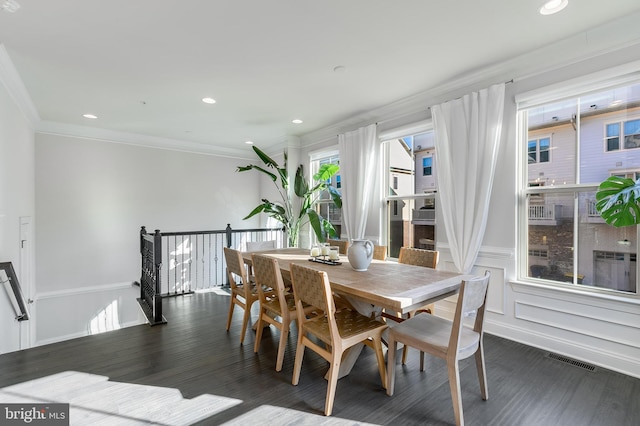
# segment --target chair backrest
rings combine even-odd
[[[386,246],[374,245],[373,258],[373,259],[380,260],[386,260],[387,251],[387,247]]]
[[[485,306],[489,281],[491,275],[489,271],[486,271],[484,276],[473,278],[469,280],[463,280],[460,288],[452,329],[452,334],[450,339],[449,348],[451,350],[458,347],[461,330],[465,317],[469,316],[475,312],[476,315],[473,330],[481,335],[483,331]]]
[[[349,245],[349,241],[344,240],[327,239],[326,242],[330,245],[339,247],[339,253],[345,255],[347,254],[347,250]]]
[[[247,251],[251,252],[261,250],[275,249],[276,247],[276,241],[274,240],[269,240],[267,241],[252,241],[246,242],[246,245]]]
[[[244,263],[241,252],[237,250],[226,247],[224,247],[224,253],[229,281],[230,286],[233,288],[238,287],[238,284],[243,285],[245,293],[250,292],[247,272]],[[240,278],[240,283],[238,283],[236,277]]]
[[[409,264],[411,265],[427,267],[435,269],[437,265],[439,256],[439,252],[437,251],[406,247],[401,247],[399,256],[398,263]]]
[[[330,336],[317,335],[316,336],[332,346],[332,342],[340,336],[337,327],[335,319],[335,305],[329,281],[326,272],[322,271],[318,271],[301,265],[292,263],[291,266],[291,275],[299,326],[305,323],[307,320],[304,313],[303,304],[307,304],[324,312],[329,326]]]
[[[276,293],[282,313],[287,311],[287,305],[285,297],[285,287],[277,258],[256,254],[252,254],[252,261],[253,271],[260,300],[263,304],[266,300],[264,288],[272,288]]]

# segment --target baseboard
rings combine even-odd
[[[83,332],[73,333],[61,336],[57,336],[52,338],[41,340],[34,342],[34,347],[47,345],[73,339],[89,336],[93,334],[87,331]],[[131,321],[126,323],[120,324],[120,328],[125,328],[133,326],[142,325],[146,325],[145,321],[136,322],[138,321]],[[116,331],[115,329],[110,331]],[[108,333],[109,331],[104,332]]]
[[[553,336],[546,335],[511,325],[497,322],[485,319],[485,331],[486,333],[514,341],[543,350],[574,358],[591,363],[600,367],[604,368],[637,378],[640,378],[640,360],[624,356],[618,353],[614,353],[603,348],[595,348],[587,346],[571,341]]]

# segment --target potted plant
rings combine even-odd
[[[637,182],[629,178],[623,178],[615,176],[611,176],[600,184],[596,196],[596,208],[606,223],[616,227],[621,227],[634,225],[640,223],[640,178]]]
[[[237,172],[256,170],[268,176],[276,187],[282,199],[274,202],[267,199],[262,199],[262,203],[252,210],[244,219],[250,218],[259,213],[264,213],[282,223],[288,235],[288,247],[297,247],[300,228],[308,220],[319,242],[326,241],[327,236],[334,238],[339,237],[333,225],[316,211],[315,207],[324,191],[328,192],[334,205],[338,208],[342,207],[341,193],[329,183],[332,177],[338,173],[340,167],[335,164],[323,164],[317,173],[313,175],[311,184],[305,179],[302,164],[297,167],[293,188],[291,192],[289,175],[287,167],[287,155],[285,150],[284,157],[284,163],[282,167],[257,147],[253,146],[253,149],[264,166],[252,164],[238,167]],[[298,197],[299,204],[293,201]],[[299,209],[295,208],[299,205]]]

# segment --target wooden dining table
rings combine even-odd
[[[457,294],[462,280],[472,278],[467,275],[389,261],[373,260],[366,271],[355,271],[349,263],[347,256],[341,255],[336,265],[327,264],[311,261],[310,251],[296,248],[285,248],[248,252],[243,252],[243,260],[250,267],[252,263],[252,253],[263,254],[277,258],[284,279],[290,282],[290,271],[292,263],[300,264],[318,270],[326,272],[333,292],[344,296],[353,303],[354,298],[360,306],[368,304],[392,313],[407,314],[429,304]],[[364,345],[360,344],[349,349],[344,355],[340,366],[339,377],[341,378],[349,374]]]
[[[389,311],[406,314],[426,305],[456,294],[463,279],[471,278],[471,276],[445,271],[388,261],[373,260],[366,271],[355,271],[348,262],[347,256],[341,255],[339,261],[340,265],[332,265],[310,261],[309,250],[293,248],[273,249],[253,252],[263,254],[277,258],[285,280],[290,277],[290,263],[295,263],[326,272],[333,291],[339,294],[351,297]],[[252,252],[244,252],[243,257],[245,263],[250,266]]]

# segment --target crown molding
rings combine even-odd
[[[2,83],[11,97],[28,121],[32,128],[35,128],[40,121],[40,118],[36,108],[27,90],[4,45],[0,43],[0,83]]]
[[[37,133],[74,137],[143,147],[161,149],[199,154],[212,155],[237,159],[247,159],[252,155],[243,149],[228,148],[194,142],[175,139],[165,138],[141,134],[116,131],[100,128],[62,123],[58,122],[46,121],[41,120],[35,129]]]

